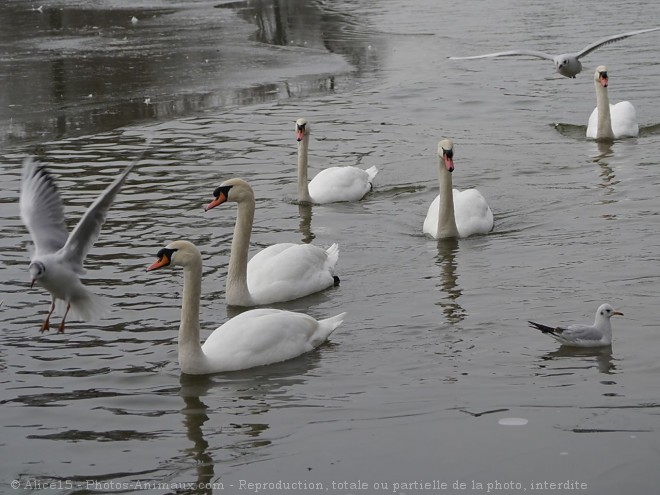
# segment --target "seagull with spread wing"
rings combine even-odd
[[[579,59],[587,55],[598,48],[605,45],[639,34],[660,30],[659,27],[612,35],[598,40],[578,52],[553,55],[541,51],[533,50],[521,49],[492,53],[483,55],[460,57],[448,57],[453,60],[462,60],[488,58],[510,56],[529,56],[553,61],[557,72],[563,76],[573,78],[582,71],[582,65]]]
[[[57,299],[66,302],[66,310],[58,329],[59,333],[64,332],[66,316],[71,309],[75,317],[88,321],[98,317],[107,311],[107,306],[102,302],[100,297],[90,292],[82,283],[79,277],[85,273],[83,262],[89,250],[97,239],[109,208],[137,161],[127,166],[117,179],[101,194],[87,210],[69,236],[65,222],[63,204],[57,187],[52,176],[42,165],[29,158],[23,164],[20,204],[21,217],[31,236],[34,244],[34,250],[28,270],[32,279],[32,286],[36,282],[50,292],[52,301],[49,313],[41,326],[40,333],[49,330],[51,316],[55,308]]]

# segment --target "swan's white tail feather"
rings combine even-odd
[[[347,313],[343,311],[343,313],[337,315],[329,318],[318,321],[319,325],[318,330],[311,343],[313,347],[317,347],[327,340],[327,339],[333,332],[337,328],[342,324]]]
[[[339,254],[339,247],[337,243],[333,243],[326,251],[328,255],[328,265],[334,268],[338,260]]]
[[[376,166],[373,166],[365,170],[367,172],[368,176],[368,180],[371,184],[372,183],[375,177],[378,172],[378,170]]]

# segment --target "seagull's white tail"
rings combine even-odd
[[[97,321],[110,312],[110,305],[101,297],[86,290],[81,296],[71,300],[71,304],[70,313],[74,318],[88,322],[93,321]]]

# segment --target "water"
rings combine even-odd
[[[63,4],[45,1],[42,14],[18,2],[3,3],[3,61],[14,69],[3,74],[2,143],[2,345],[2,482],[6,493],[17,479],[20,493],[256,493],[259,483],[284,483],[258,493],[314,493],[317,482],[327,493],[523,493],[555,493],[546,483],[570,482],[562,493],[653,494],[658,484],[657,314],[660,183],[658,179],[657,33],[638,36],[593,52],[575,81],[555,75],[550,61],[515,59],[454,62],[445,58],[525,46],[555,52],[575,50],[604,35],[645,27],[660,15],[660,5],[643,3],[505,2],[490,13],[478,1],[449,6],[428,0],[412,8],[397,1],[261,2],[216,8],[217,3],[142,2],[131,9],[74,3],[50,21]],[[271,367],[205,377],[182,376],[175,361],[182,275],[180,271],[144,272],[160,248],[178,237],[195,241],[205,257],[201,322],[205,334],[236,313],[222,298],[236,208],[228,205],[203,214],[215,185],[234,175],[249,180],[258,196],[252,250],[286,240],[340,245],[339,287],[278,306],[323,317],[347,310],[348,318],[322,349]],[[43,289],[30,289],[27,271],[29,237],[18,216],[21,161],[35,153],[52,170],[61,188],[71,228],[92,200],[142,148],[149,135],[153,145],[120,194],[88,259],[86,284],[115,306],[112,315],[95,325],[71,322],[65,335],[37,333],[49,303]],[[495,229],[490,235],[437,243],[420,233],[427,208],[437,192],[437,140],[447,135],[456,141],[454,185],[480,188],[495,214]],[[380,167],[374,192],[361,202],[300,208],[295,201],[295,118],[305,115],[312,124],[310,176],[329,164]],[[643,136],[603,147],[582,137],[595,100],[591,73],[599,64],[609,65],[611,100],[629,99],[636,106]],[[527,327],[527,318],[549,323],[590,322],[597,306],[607,300],[626,315],[615,320],[612,349],[570,351]]]

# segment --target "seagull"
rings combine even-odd
[[[578,52],[553,55],[540,51],[523,49],[492,53],[483,55],[462,57],[448,57],[453,60],[463,60],[507,56],[530,56],[553,61],[557,72],[563,76],[573,78],[582,71],[582,65],[579,59],[587,55],[598,48],[607,44],[622,40],[631,36],[644,33],[660,30],[659,27],[612,35],[598,40]]]
[[[87,321],[106,313],[107,307],[98,296],[88,291],[81,282],[79,276],[85,273],[83,262],[89,250],[97,239],[106,218],[108,210],[127,177],[138,161],[138,156],[120,175],[93,203],[87,210],[73,231],[68,236],[65,221],[63,204],[57,187],[52,176],[42,165],[28,157],[23,164],[20,204],[21,217],[31,236],[34,244],[34,250],[28,270],[32,278],[31,289],[37,283],[49,291],[51,295],[51,308],[40,329],[41,334],[49,329],[51,317],[58,299],[67,303],[66,310],[58,329],[58,333],[64,333],[66,316],[71,308],[76,316]]]
[[[623,313],[615,310],[609,304],[605,303],[600,306],[596,312],[594,325],[572,324],[574,325],[552,327],[529,321],[530,327],[537,329],[544,333],[549,335],[558,341],[563,345],[573,347],[599,347],[611,345],[612,339],[612,331],[610,318],[615,315],[623,316]]]

